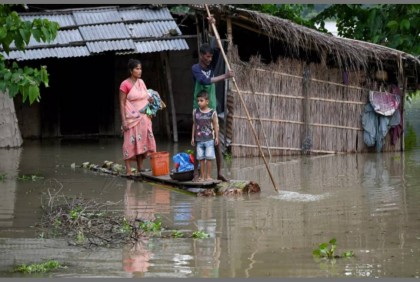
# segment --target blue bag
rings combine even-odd
[[[172,158],[175,163],[179,164],[179,166],[177,172],[182,172],[192,170],[194,169],[194,164],[191,163],[190,160],[189,154],[185,153],[179,153],[175,155]]]

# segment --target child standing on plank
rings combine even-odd
[[[196,146],[197,152],[196,160],[200,161],[200,176],[198,179],[199,182],[208,181],[212,181],[211,174],[211,163],[215,158],[215,153],[214,146],[219,144],[219,132],[217,115],[215,110],[208,107],[209,103],[209,95],[207,91],[201,90],[197,95],[198,108],[193,110],[193,117],[192,138],[191,142],[192,146]]]

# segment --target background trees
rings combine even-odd
[[[22,21],[17,12],[12,9],[18,5],[8,5],[2,4],[0,7],[0,44],[4,51],[8,54],[11,46],[23,51],[33,35],[35,41],[50,42],[55,39],[59,27],[58,23],[50,21],[46,19],[34,19],[32,22],[28,21]],[[48,88],[48,74],[45,65],[38,68],[21,67],[16,62],[10,63],[6,62],[3,55],[0,54],[0,91],[4,93],[8,93],[11,98],[15,97],[19,92],[23,97],[23,102],[29,98],[29,103],[39,100],[40,96],[39,88],[41,83]]]
[[[48,88],[48,73],[45,65],[38,68],[32,68],[25,66],[21,66],[16,62],[9,62],[5,60],[4,56],[0,53],[0,93],[0,124],[0,148],[9,147],[20,147],[23,143],[18,125],[14,105],[12,98],[21,93],[23,102],[27,101],[31,104],[35,101],[39,101],[40,97],[40,85],[42,84]],[[10,46],[23,51],[30,41],[32,36],[36,41],[51,42],[56,37],[59,26],[56,22],[51,22],[46,19],[35,19],[31,22],[22,20],[14,9],[20,5],[10,5],[0,4],[0,43],[3,50],[8,55],[10,51]]]

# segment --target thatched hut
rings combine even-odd
[[[259,156],[258,146],[238,94],[243,97],[262,148],[272,155],[287,155],[306,153],[348,153],[376,151],[364,143],[362,121],[362,116],[365,106],[368,102],[369,92],[382,90],[401,95],[401,102],[398,111],[403,116],[405,93],[419,87],[420,60],[412,55],[376,44],[336,37],[301,26],[287,20],[258,12],[225,5],[211,5],[210,9],[216,20],[219,34],[226,38],[229,62],[235,73],[235,78],[240,94],[233,83],[229,83],[224,108],[224,119],[221,123],[221,133],[225,144],[230,150],[233,156]],[[404,144],[402,132],[403,118],[397,128],[393,128],[394,138],[387,134],[382,151],[404,151]],[[193,5],[198,19],[204,23],[207,15],[203,5]],[[198,25],[197,31],[205,34],[206,30],[200,30]]]

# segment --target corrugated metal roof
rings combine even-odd
[[[26,15],[23,13],[19,14],[22,20],[27,21],[32,21],[37,18],[41,18],[56,22],[60,25],[60,28],[65,28],[71,26],[75,26],[76,24],[73,18],[73,16],[71,12],[67,12],[69,13],[57,14],[49,14],[41,13],[36,15],[32,15],[32,12],[30,15]]]
[[[2,52],[6,59],[29,60],[55,57],[59,58],[87,56],[107,51],[114,51],[147,53],[174,50],[185,50],[189,49],[187,42],[183,39],[168,34],[171,29],[177,30],[178,35],[182,34],[167,8],[155,9],[149,9],[136,7],[124,8],[111,7],[107,8],[89,8],[85,10],[80,8],[72,10],[56,10],[47,12],[20,14],[21,18],[25,20],[32,20],[36,18],[45,18],[60,23],[60,29],[55,40],[51,43],[37,42],[32,38],[26,49],[26,52],[12,50],[9,55]],[[134,40],[154,38],[150,41],[136,41]],[[75,29],[65,29],[73,26]],[[75,43],[83,46],[74,46]]]
[[[134,43],[130,38],[129,40],[125,40],[105,41],[91,42],[87,42],[87,46],[90,52],[94,53],[98,53],[106,51],[125,50],[136,50],[136,47]]]
[[[184,39],[174,39],[170,40],[150,41],[141,42],[137,42],[135,43],[136,49],[138,53],[147,53],[165,51],[173,51],[188,50],[189,46],[188,45]]]
[[[131,24],[127,24],[127,28],[130,30],[133,37],[160,37],[168,35],[170,29],[175,29],[178,33],[179,35],[182,34],[176,23],[173,21],[159,21],[155,22],[150,22]]]
[[[155,10],[147,9],[120,9],[119,12],[121,16],[121,18],[125,21],[137,20],[146,21],[166,20],[170,20],[173,21],[173,18],[168,9],[164,8],[164,9]]]
[[[102,40],[130,38],[131,37],[126,26],[122,23],[115,23],[117,24],[101,25],[96,25],[84,26],[78,27],[84,40],[88,41],[91,40],[97,40],[104,39]]]
[[[75,11],[73,12],[74,18],[77,24],[80,25],[93,24],[106,23],[115,22],[119,22],[122,20],[120,15],[116,8],[112,8],[110,9],[101,9],[93,10],[79,11]]]
[[[33,38],[35,37],[31,37],[28,46],[28,48],[36,47],[46,45],[52,45],[50,46],[57,45],[62,45],[69,44],[75,42],[82,42],[84,41],[80,33],[77,29],[73,29],[75,30],[62,30],[58,32],[57,31],[57,36],[54,40],[54,41],[48,44],[44,42],[38,42]],[[10,48],[14,48],[14,44],[11,44]]]
[[[21,51],[11,51],[8,56],[4,53],[5,59],[14,59],[19,61],[26,60],[33,60],[47,58],[60,58],[79,57],[90,56],[90,53],[86,46],[77,46],[73,47],[66,47],[48,48],[30,49],[25,52]]]

